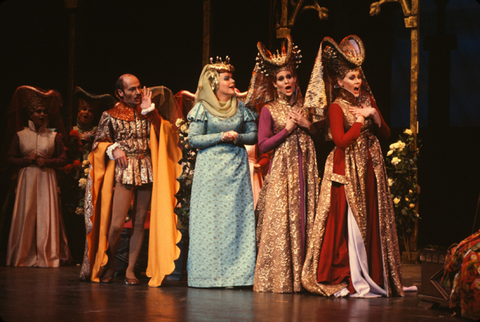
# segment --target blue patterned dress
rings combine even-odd
[[[256,253],[255,238],[255,224],[253,199],[247,153],[244,144],[255,144],[257,137],[257,128],[254,114],[240,102],[236,114],[226,120],[222,120],[212,115],[199,103],[191,110],[187,117],[190,122],[188,141],[192,147],[199,149],[193,182],[190,210],[190,244],[187,267],[188,271],[188,285],[194,287],[219,287],[253,285]],[[232,130],[239,133],[236,144],[222,142],[222,133]]]

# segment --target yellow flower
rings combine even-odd
[[[89,168],[86,168],[85,170],[84,168],[84,172],[87,176],[89,173]]]
[[[402,161],[397,157],[393,157],[391,161],[392,164],[395,165],[396,165]]]
[[[393,150],[389,150],[387,153],[387,157],[388,156],[392,155],[394,151]]]
[[[396,197],[396,199],[395,197],[393,201],[396,205],[397,204],[400,202],[400,198]]]
[[[412,131],[410,129],[406,129],[403,133],[404,133],[408,135],[412,135]]]
[[[413,193],[413,192],[410,188],[409,193]]]
[[[411,208],[415,208],[416,205],[414,203],[410,203],[409,206]]]
[[[408,203],[409,199],[408,196],[407,198],[406,196],[405,201],[407,201]]]
[[[83,207],[77,207],[75,211],[76,214],[79,215],[83,214]]]
[[[393,185],[394,181],[394,180],[389,178],[388,181],[388,185],[391,186]]]
[[[87,160],[85,160],[82,162],[82,166],[85,167],[89,165],[91,163]]]

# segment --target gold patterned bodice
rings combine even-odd
[[[117,104],[115,107],[103,113],[96,133],[96,137],[92,149],[96,149],[99,142],[108,142],[117,143],[119,147],[127,156],[127,166],[124,170],[117,164],[115,168],[115,175],[116,181],[124,184],[137,185],[147,184],[153,182],[152,168],[149,144],[150,140],[150,128],[151,122],[136,109],[130,108]]]

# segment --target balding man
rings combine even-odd
[[[133,231],[130,239],[129,252],[129,263],[126,271],[125,284],[130,285],[140,284],[135,275],[134,270],[143,242],[145,220],[150,204],[152,196],[152,184],[154,180],[154,167],[150,147],[150,139],[151,131],[155,131],[160,136],[159,130],[162,122],[169,123],[163,120],[151,102],[152,93],[147,89],[142,87],[138,78],[130,74],[124,74],[117,80],[115,94],[120,101],[111,109],[104,112],[99,123],[89,160],[92,164],[91,181],[91,186],[87,186],[85,209],[87,232],[87,244],[81,278],[104,283],[109,283],[113,280],[115,268],[115,257],[119,244],[121,234],[133,197],[135,201],[132,222]],[[105,155],[111,160],[115,160],[106,166],[106,170],[99,175],[105,165],[102,159]],[[113,178],[108,179],[108,166],[115,169],[110,172]],[[114,186],[113,201],[108,200],[111,196],[111,191]],[[102,236],[106,236],[106,241],[102,240]],[[109,181],[112,187],[108,189]]]

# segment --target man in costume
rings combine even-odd
[[[89,159],[91,164],[85,199],[86,246],[80,279],[106,283],[112,282],[115,269],[115,257],[118,247],[121,233],[133,197],[134,198],[133,231],[130,239],[129,252],[129,264],[126,271],[125,284],[130,285],[140,284],[133,271],[143,242],[145,220],[151,202],[149,253],[147,276],[152,277],[149,286],[159,286],[165,276],[171,273],[175,267],[173,262],[179,255],[179,250],[176,246],[181,236],[176,229],[176,217],[173,211],[175,204],[174,195],[178,189],[176,178],[181,171],[178,161],[181,157],[181,153],[177,146],[178,138],[170,123],[162,118],[151,102],[152,94],[150,90],[141,87],[138,78],[130,74],[124,74],[117,81],[115,94],[120,101],[111,109],[103,113],[99,123]]]

